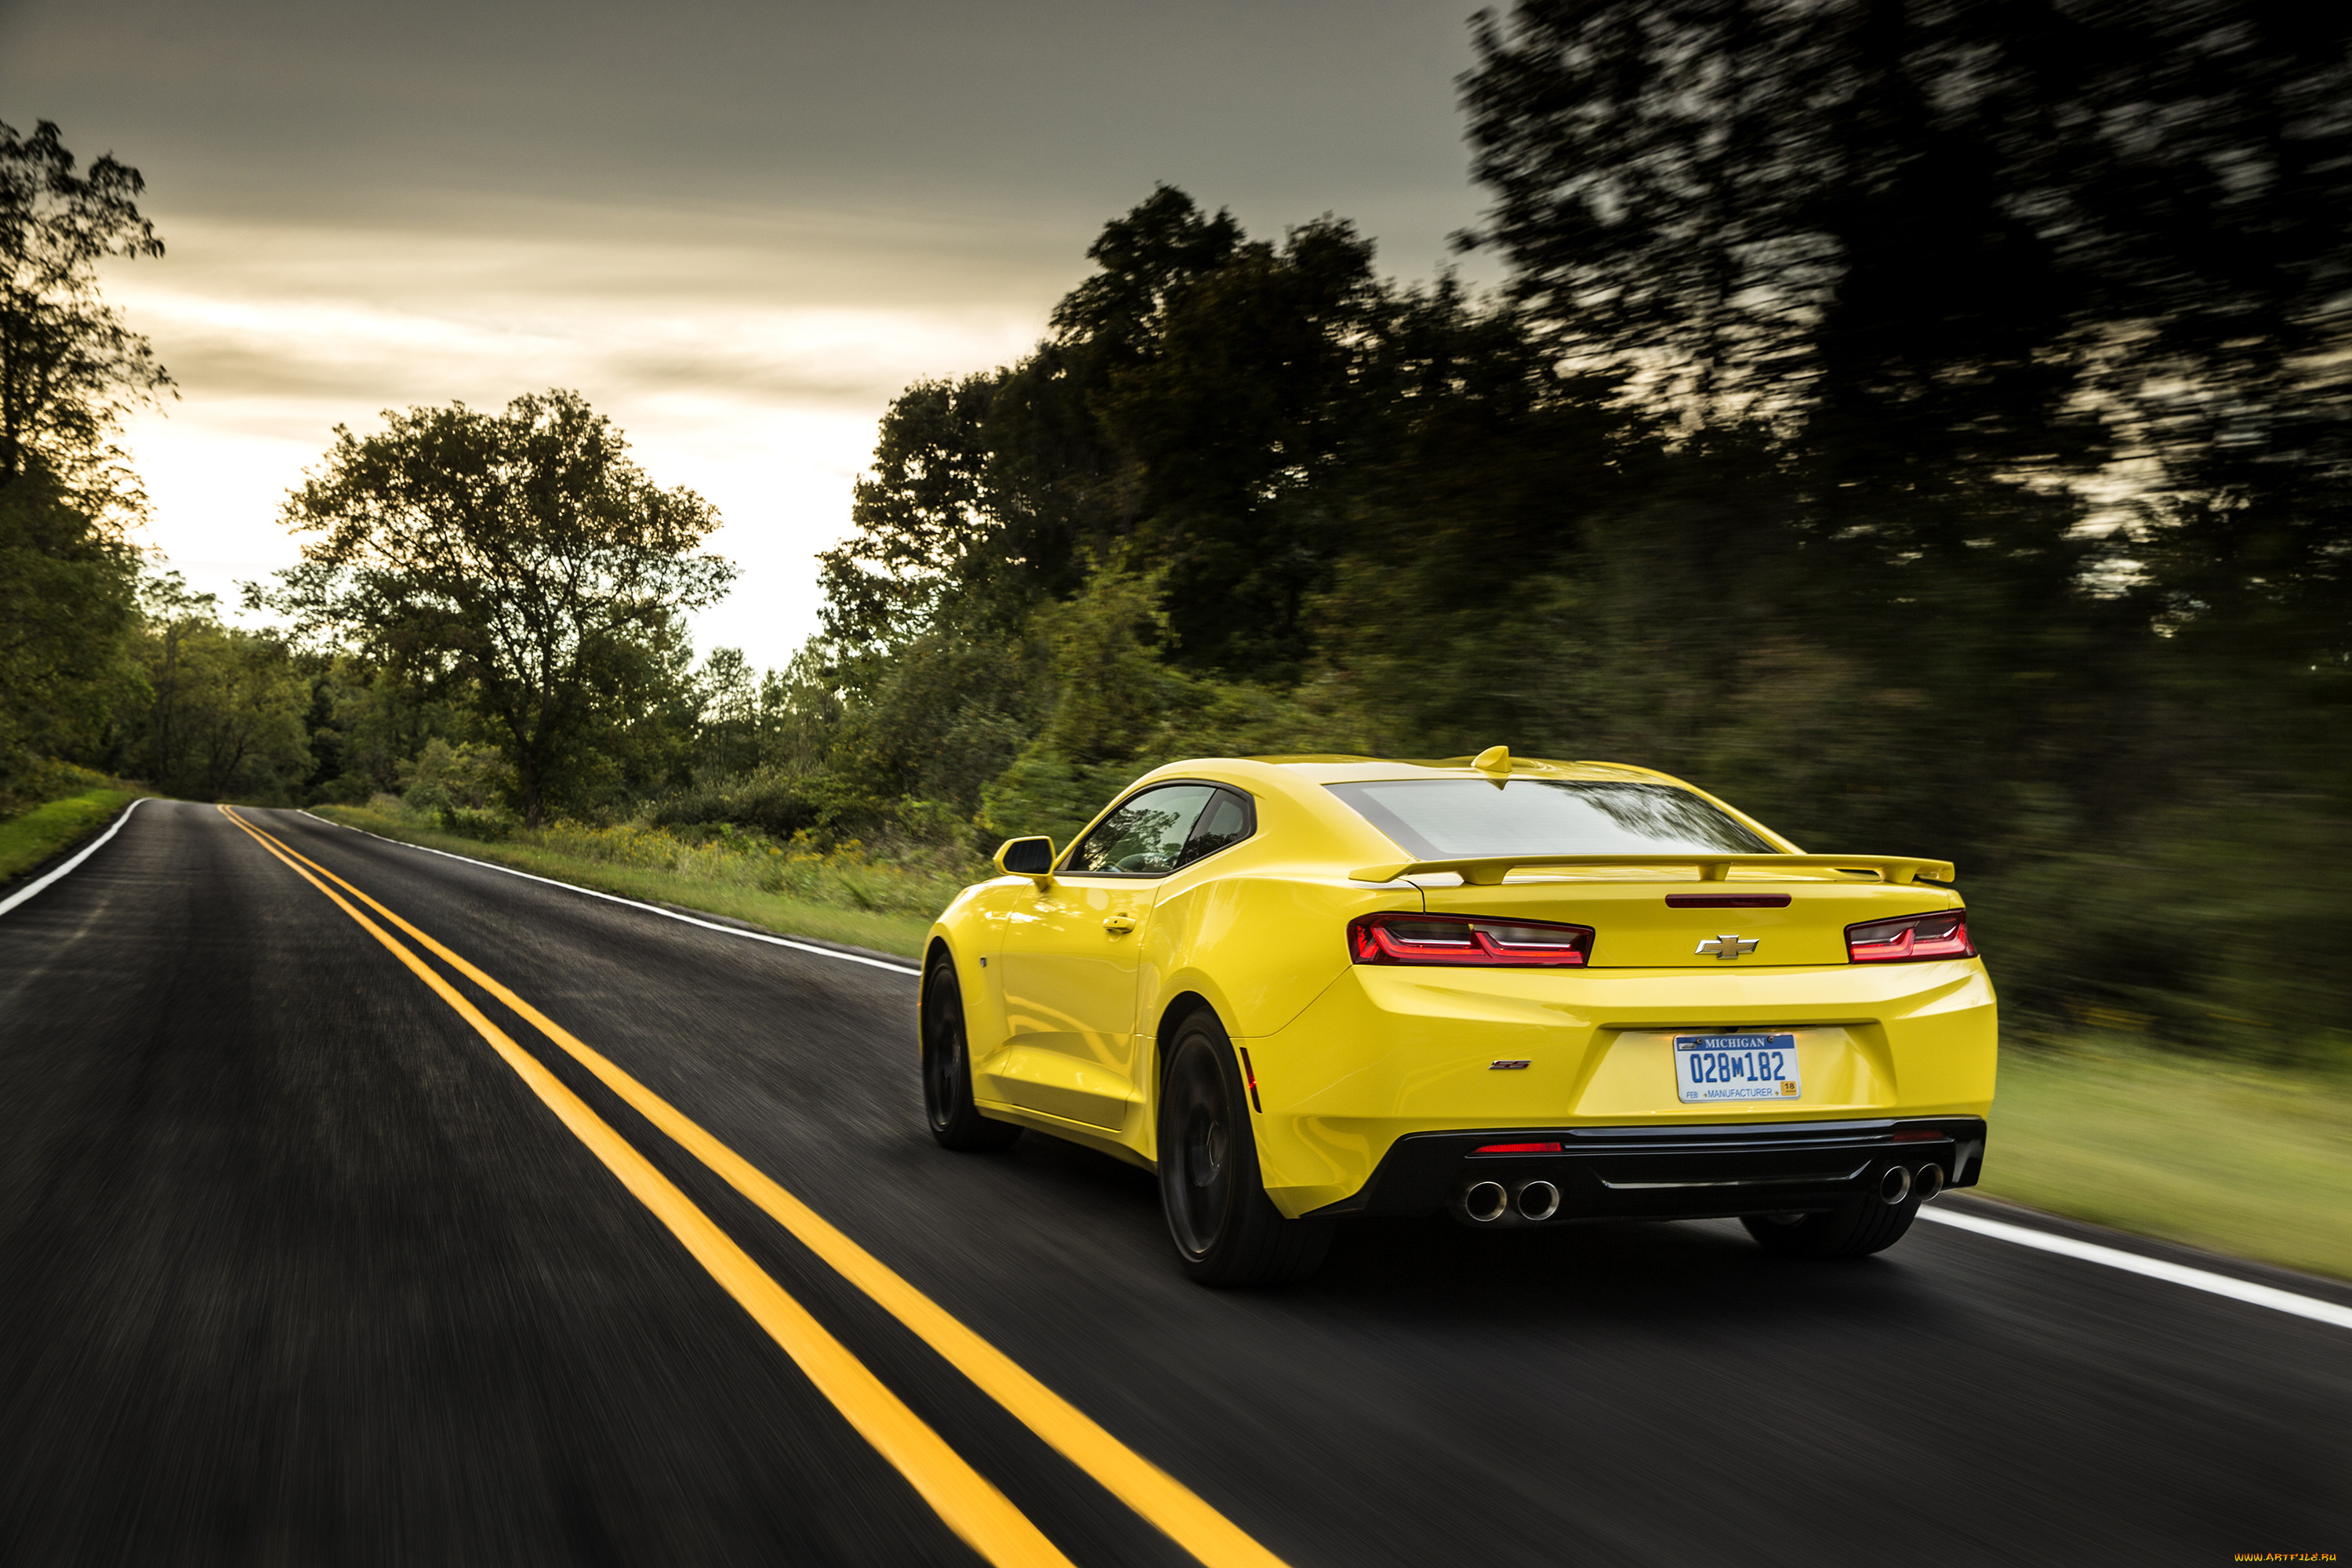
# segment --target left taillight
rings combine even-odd
[[[1591,928],[1559,923],[1442,915],[1381,913],[1359,917],[1350,922],[1348,935],[1353,962],[1366,964],[1442,965],[1489,967],[1581,967],[1588,963],[1594,934]]]
[[[1977,955],[1968,935],[1965,910],[1948,910],[1854,924],[1845,929],[1850,960],[1856,963],[1888,962],[1971,957]]]

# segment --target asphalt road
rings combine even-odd
[[[749,1161],[1264,1548],[1291,1564],[2208,1563],[2247,1551],[2352,1550],[2352,1331],[1927,1224],[1885,1256],[1841,1265],[1772,1260],[1718,1222],[1477,1237],[1440,1222],[1350,1230],[1316,1281],[1285,1292],[1206,1292],[1177,1276],[1146,1174],[1033,1135],[1002,1156],[950,1155],[924,1134],[911,1045],[912,974],[758,942],[272,811],[247,817],[471,961]],[[979,1560],[742,1304],[464,1017],[330,900],[211,806],[151,802],[81,868],[0,922],[0,1563],[896,1563]],[[429,959],[457,994],[561,1079],[1076,1564],[1181,1563],[1193,1559],[490,993]]]

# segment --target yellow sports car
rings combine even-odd
[[[1138,781],[1058,857],[1049,838],[1013,838],[996,856],[1000,877],[963,890],[930,930],[919,1008],[923,1079],[930,1131],[952,1150],[999,1148],[1030,1128],[1157,1170],[1171,1239],[1187,1272],[1206,1284],[1274,1283],[1311,1273],[1342,1217],[1450,1214],[1473,1227],[1547,1226],[1575,1219],[1738,1216],[1767,1249],[1811,1258],[1868,1254],[1899,1238],[1924,1200],[1979,1178],[1996,1068],[1995,998],[1946,863],[1912,858],[1811,854],[1685,782],[1638,766],[1515,759],[1498,746],[1472,758],[1421,763],[1324,756],[1182,762]]]

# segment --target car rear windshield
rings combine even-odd
[[[1685,852],[1777,853],[1777,849],[1719,809],[1685,790],[1664,784],[1606,781],[1559,781],[1517,778],[1500,784],[1474,779],[1420,779],[1335,784],[1327,787],[1408,853],[1427,860],[1520,854],[1658,854]]]

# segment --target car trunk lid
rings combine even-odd
[[[1492,883],[1469,883],[1454,873],[1412,875],[1407,878],[1423,889],[1428,912],[1549,921],[1591,927],[1595,934],[1587,968],[1711,968],[1835,964],[1847,963],[1846,927],[1865,921],[1961,908],[1959,895],[1942,887],[1880,880],[1877,873],[1796,867],[1776,875],[1762,868],[1737,867],[1722,880],[1704,880],[1694,868],[1675,879],[1668,867],[1596,867],[1511,875]]]

